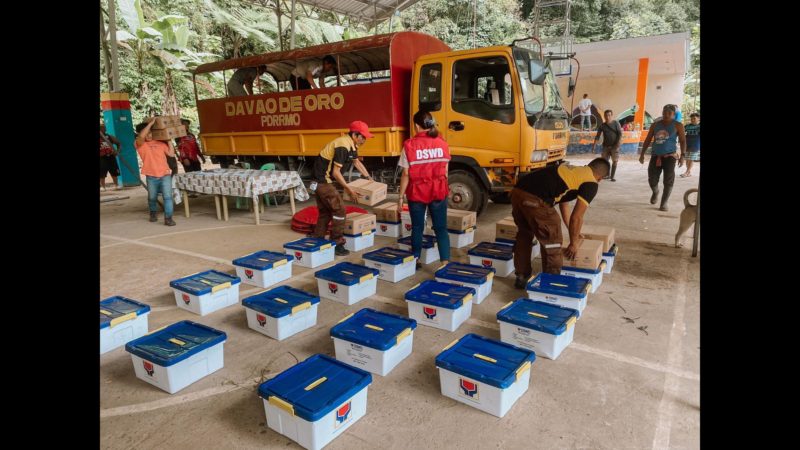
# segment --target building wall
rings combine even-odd
[[[569,110],[576,108],[579,101],[585,92],[601,113],[606,109],[612,109],[616,115],[633,106],[636,101],[636,92],[637,76],[599,78],[579,78],[574,95],[574,99],[566,97],[568,82],[568,77],[561,77],[557,79],[563,102]],[[663,106],[670,103],[681,105],[684,85],[683,76],[678,74],[671,75],[651,75],[648,80],[646,103],[645,109],[654,119],[660,116]],[[690,111],[683,111],[687,117]],[[656,88],[661,85],[661,89]]]

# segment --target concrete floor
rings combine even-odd
[[[504,304],[526,294],[513,289],[513,278],[496,278],[491,296],[473,308],[472,317],[454,333],[419,325],[414,335],[414,352],[386,377],[375,376],[369,388],[367,414],[325,448],[334,449],[460,448],[465,449],[508,448],[674,449],[699,448],[699,258],[691,258],[691,233],[683,250],[672,247],[685,190],[697,186],[697,177],[677,179],[668,213],[650,206],[645,166],[629,159],[620,163],[616,183],[605,182],[587,214],[586,223],[616,226],[620,254],[611,274],[606,275],[598,292],[590,295],[587,309],[576,326],[575,340],[556,361],[538,357],[533,364],[529,389],[502,420],[442,396],[434,360],[442,348],[456,338],[471,332],[500,339],[495,313]],[[233,273],[232,259],[260,249],[282,251],[282,243],[302,237],[289,229],[289,205],[269,209],[257,227],[251,212],[231,210],[230,222],[217,221],[211,196],[192,200],[193,217],[184,218],[182,206],[176,209],[176,228],[148,222],[145,192],[141,187],[109,192],[100,195],[124,193],[130,199],[101,203],[101,298],[120,294],[151,304],[150,330],[187,318],[226,331],[225,368],[172,395],[135,378],[129,354],[122,347],[100,357],[101,447],[111,449],[143,449],[300,448],[297,444],[266,427],[263,405],[256,386],[314,353],[335,354],[328,329],[346,314],[368,307],[406,316],[403,293],[415,284],[432,276],[436,262],[398,284],[378,281],[378,294],[349,307],[323,299],[319,307],[317,326],[279,343],[248,328],[242,306],[231,306],[202,318],[177,308],[168,281],[202,270],[215,269]],[[475,242],[494,240],[494,222],[510,214],[510,206],[491,203],[478,222]],[[316,293],[314,270],[295,266],[289,285]],[[260,290],[242,283],[241,296],[252,295]],[[392,239],[376,236],[376,246],[392,245]],[[465,251],[454,250],[454,260],[466,262]],[[360,263],[360,251],[344,259]],[[585,158],[571,157],[571,161],[585,165]],[[299,209],[314,204],[312,200],[298,205]]]

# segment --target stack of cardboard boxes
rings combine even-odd
[[[464,247],[474,242],[474,237],[477,217],[476,212],[452,209],[447,209],[447,227],[451,248],[458,248]]]
[[[152,138],[155,140],[165,141],[174,139],[180,137],[186,136],[186,128],[181,124],[181,120],[179,116],[157,116],[153,125],[151,128]]]

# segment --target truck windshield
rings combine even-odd
[[[518,47],[513,47],[514,60],[520,75],[521,88],[523,95],[525,111],[529,115],[534,115],[542,112],[563,111],[563,106],[557,84],[552,73],[548,73],[543,86],[534,85],[530,81],[528,73],[529,69],[529,61],[532,59],[539,60],[538,55],[530,50]],[[547,104],[544,104],[545,98],[544,91],[547,90],[546,99]]]

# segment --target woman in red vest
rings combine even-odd
[[[430,213],[437,242],[441,263],[448,263],[450,258],[450,245],[446,222],[447,218],[448,184],[447,174],[450,155],[448,144],[440,137],[431,114],[425,111],[418,111],[413,117],[416,134],[405,142],[398,164],[403,170],[400,186],[400,193],[398,203],[398,211],[402,214],[404,194],[408,196],[408,207],[412,223],[412,250],[415,257],[419,258],[421,253],[426,209]],[[417,268],[422,267],[418,261]]]

